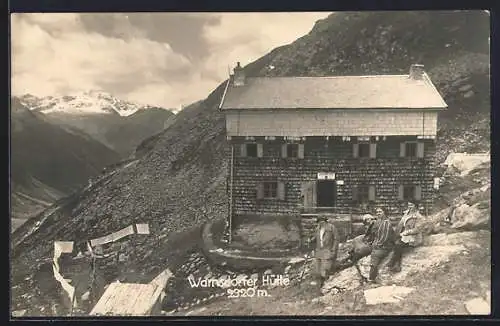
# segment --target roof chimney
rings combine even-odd
[[[410,78],[415,80],[419,80],[423,78],[424,72],[424,65],[420,64],[412,64],[410,68],[409,75]]]
[[[234,78],[233,85],[236,86],[241,86],[245,85],[245,73],[239,62],[237,62],[237,64],[235,68],[234,69]]]

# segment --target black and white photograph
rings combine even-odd
[[[10,317],[100,317],[161,316],[166,317],[227,316],[435,316],[491,314],[490,12],[486,10],[230,12],[11,13],[10,18]]]

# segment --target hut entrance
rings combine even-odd
[[[317,185],[317,207],[335,207],[336,203],[336,185],[335,180],[318,180]]]

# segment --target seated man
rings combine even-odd
[[[409,202],[408,207],[396,228],[396,239],[392,257],[388,264],[391,271],[395,273],[401,271],[402,254],[410,248],[417,246],[422,242],[422,234],[415,230],[417,223],[422,217],[415,204]]]

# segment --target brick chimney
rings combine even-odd
[[[241,86],[245,85],[245,73],[239,62],[237,62],[237,64],[235,68],[234,69],[234,76],[233,85],[236,86]]]
[[[419,80],[423,78],[424,72],[424,65],[420,64],[412,64],[410,68],[409,75],[410,78],[415,80]]]

